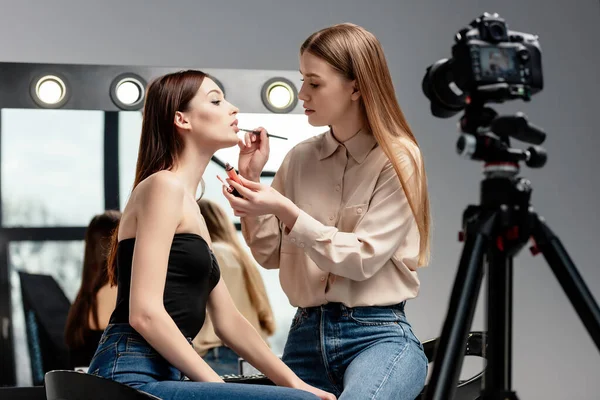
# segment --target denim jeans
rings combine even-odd
[[[106,328],[89,368],[88,373],[110,379],[127,385],[165,400],[175,399],[182,400],[193,399],[197,400],[204,399],[240,400],[253,399],[278,399],[318,400],[317,396],[304,391],[289,388],[273,386],[232,383],[217,383],[184,381],[184,374],[169,363],[155,350],[129,324],[112,324]]]
[[[229,375],[239,375],[239,365],[238,360],[239,356],[232,350],[225,346],[219,346],[221,347],[212,348],[203,356],[203,360],[220,376]]]
[[[414,334],[404,312],[404,302],[394,306],[380,307],[360,307],[350,308],[338,303],[330,303],[319,307],[299,308],[293,319],[287,341],[284,350],[283,361],[305,382],[337,395],[339,400],[414,400],[424,388],[428,367],[428,362],[421,343]]]

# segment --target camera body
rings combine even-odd
[[[481,86],[502,83],[527,86],[533,94],[543,89],[543,82],[540,47],[536,35],[508,30],[502,17],[485,16],[474,21],[475,25],[472,29],[465,28],[456,35],[456,43],[452,50],[455,67],[464,73],[465,80],[462,84],[466,91],[471,92]]]
[[[509,30],[504,20],[496,14],[485,13],[455,35],[455,43],[452,48],[452,58],[440,60],[429,67],[423,81],[423,91],[432,103],[432,114],[442,118],[450,117],[465,108],[467,97],[478,98],[483,103],[488,101],[499,102],[519,98],[528,101],[532,95],[543,89],[543,78],[540,46],[537,35]]]

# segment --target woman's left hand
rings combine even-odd
[[[241,217],[250,216],[259,216],[269,214],[277,214],[285,200],[285,197],[271,187],[257,182],[249,181],[238,174],[243,186],[227,178],[227,182],[241,194],[244,198],[239,198],[230,193],[223,186],[223,193],[229,202],[234,211],[234,215]]]

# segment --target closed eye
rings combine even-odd
[[[309,85],[314,88],[317,88],[319,85],[318,84],[310,83]],[[304,82],[304,79],[299,79],[303,82]]]

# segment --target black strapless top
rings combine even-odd
[[[192,233],[179,233],[174,235],[169,257],[163,300],[165,308],[185,337],[194,338],[200,330],[205,320],[206,306],[209,295],[220,279],[220,270],[215,256],[207,243],[200,235]],[[110,323],[129,323],[129,307],[131,271],[135,237],[119,241],[117,252],[117,273],[118,289],[116,307],[111,316]]]

